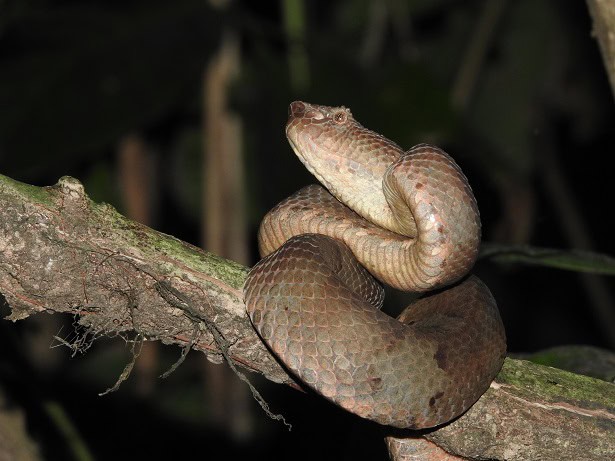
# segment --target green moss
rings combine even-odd
[[[248,269],[241,265],[235,262],[205,251],[169,235],[155,231],[151,231],[144,235],[149,240],[148,245],[158,251],[173,255],[195,269],[213,276],[238,289],[242,287],[246,277]]]
[[[158,254],[162,253],[179,260],[196,271],[210,275],[237,289],[241,289],[245,280],[248,270],[245,266],[205,251],[171,236],[155,230],[136,222],[130,220],[122,215],[109,204],[93,204],[93,211],[100,219],[105,221],[111,230],[118,229],[129,239],[131,244],[137,246],[143,250]]]
[[[552,353],[548,352],[543,353],[534,355],[531,359],[531,362],[541,365],[559,368],[558,366],[559,360],[558,356]]]
[[[0,174],[0,187],[9,193],[26,197],[39,204],[47,206],[53,206],[53,201],[46,188],[34,186],[20,182]]]
[[[121,214],[112,206],[106,203],[96,203],[90,200],[86,194],[85,199],[94,218],[93,225],[96,221],[105,228],[99,230],[108,232],[109,236],[116,235],[154,257],[160,259],[161,253],[181,262],[195,271],[209,275],[236,289],[241,289],[249,269],[242,265],[205,251],[169,235],[159,232],[139,223],[132,221]],[[24,200],[44,205],[50,207],[54,207],[53,188],[38,187],[19,182],[0,174],[0,188],[7,194],[20,197]],[[73,181],[78,184],[76,179],[65,177],[59,181]]]
[[[604,407],[615,407],[615,385],[604,381],[537,364],[523,360],[518,360],[507,358],[501,371],[496,379],[497,383],[514,385],[522,393],[527,389],[527,395],[538,395],[548,401],[557,402],[569,399]]]

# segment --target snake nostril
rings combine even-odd
[[[290,104],[289,109],[289,116],[298,116],[302,114],[304,112],[306,107],[304,103],[300,101],[295,101]]]

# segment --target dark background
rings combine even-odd
[[[118,181],[118,146],[126,135],[136,135],[146,144],[155,167],[152,179],[152,227],[200,245],[201,199],[205,70],[229,33],[238,39],[240,70],[228,88],[228,109],[241,119],[250,258],[256,262],[255,236],[260,217],[275,203],[313,180],[288,148],[284,133],[288,104],[294,100],[350,107],[358,121],[407,147],[423,141],[438,144],[454,156],[470,180],[481,210],[484,241],[615,253],[611,219],[614,195],[611,188],[615,140],[613,99],[584,0],[524,0],[491,2],[442,0],[230,2],[225,8],[203,1],[32,1],[0,2],[0,174],[38,186],[53,185],[63,174],[78,177],[94,200],[108,202],[125,212],[125,197]],[[51,327],[42,319],[0,325],[0,386],[11,404],[25,411],[27,426],[45,459],[92,459],[76,455],[47,408],[50,401],[60,406],[94,459],[111,459],[224,456],[257,459],[385,459],[380,428],[345,414],[314,397],[254,379],[274,411],[281,411],[294,426],[290,434],[251,403],[249,429],[240,436],[208,417],[207,381],[200,372],[200,356],[194,352],[177,372],[143,395],[130,380],[116,393],[99,398],[97,394],[113,384],[130,355],[121,340],[100,340],[85,355],[71,359],[68,349],[49,349],[54,334],[70,331],[72,319],[55,319]],[[613,326],[599,310],[613,313],[613,281],[545,267],[502,263],[486,258],[478,262],[476,272],[492,288],[506,325],[510,352],[528,352],[563,344],[586,344],[613,349]],[[180,353],[175,348],[162,348],[156,367],[164,372]],[[293,16],[304,29],[293,27]]]

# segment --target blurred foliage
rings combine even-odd
[[[535,352],[536,353],[519,355],[517,358],[525,359],[540,364],[561,369],[615,383],[615,354],[611,351],[590,346],[576,346],[559,346]]]
[[[480,258],[489,258],[497,262],[508,264],[519,264],[534,265],[604,275],[615,275],[615,258],[602,254],[578,250],[571,250],[567,251],[554,249],[517,245],[482,244]]]
[[[0,43],[0,107],[0,148],[3,156],[10,156],[10,166],[25,175],[38,175],[59,165],[63,168],[96,161],[104,150],[115,143],[122,134],[137,129],[154,126],[187,110],[198,111],[198,87],[203,66],[216,43],[220,28],[220,17],[203,2],[196,0],[178,2],[171,5],[167,2],[62,2],[56,7],[51,4],[36,4],[28,11],[24,5],[18,14],[13,8],[12,21],[5,22]]]

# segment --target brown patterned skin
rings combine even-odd
[[[463,413],[484,393],[502,365],[506,349],[504,329],[494,299],[486,286],[475,276],[466,276],[476,260],[480,239],[480,221],[475,199],[463,173],[448,154],[433,146],[419,144],[406,153],[390,141],[356,123],[348,109],[293,102],[286,130],[292,148],[310,171],[327,187],[307,186],[278,205],[264,218],[258,235],[262,260],[252,269],[244,287],[244,299],[253,325],[277,357],[309,387],[347,410],[381,424],[414,429],[432,427],[448,421]],[[384,291],[372,275],[398,289],[423,292],[445,287],[413,303],[395,320],[380,311]]]

